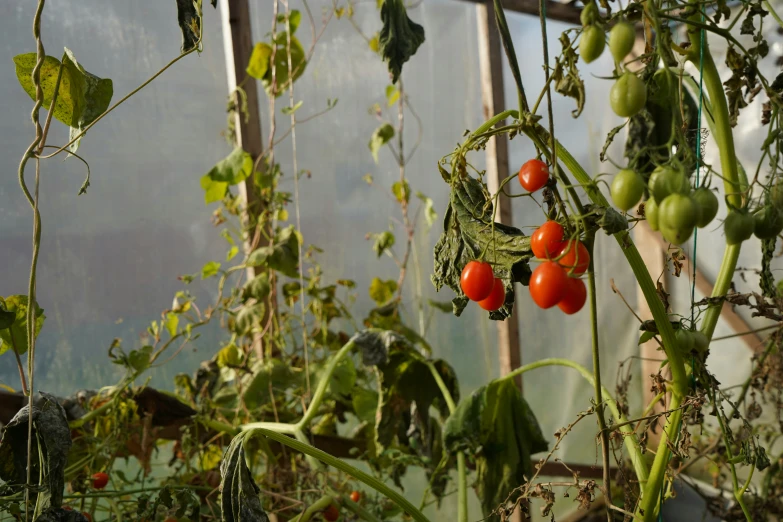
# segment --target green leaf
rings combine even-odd
[[[268,296],[271,290],[271,286],[269,282],[268,274],[264,272],[257,275],[252,279],[247,282],[244,286],[242,295],[245,300],[252,298],[258,301],[261,301]]]
[[[259,331],[261,321],[265,312],[265,307],[264,303],[256,303],[249,306],[247,305],[243,306],[237,314],[233,326],[233,331],[238,335],[248,335],[254,331]]]
[[[250,154],[246,152],[240,147],[236,147],[229,155],[220,161],[206,174],[212,181],[226,183],[229,185],[237,185],[246,179],[251,175],[253,168],[253,160]]]
[[[434,204],[433,200],[418,190],[416,193],[417,198],[421,200],[424,204],[424,214],[426,222],[428,227],[430,227],[434,224],[437,219],[437,213],[434,208]]]
[[[228,183],[215,181],[207,174],[200,179],[201,188],[205,190],[205,204],[208,204],[220,201],[224,198],[228,190]]]
[[[271,46],[263,42],[259,42],[254,46],[246,71],[251,77],[259,80],[265,77],[269,68],[269,63],[273,50]]]
[[[469,397],[459,403],[456,410],[445,423],[443,433],[444,446],[449,453],[466,450],[473,453],[476,464],[476,491],[479,498],[484,516],[488,517],[498,506],[503,505],[511,492],[526,481],[525,477],[532,477],[531,455],[548,450],[548,445],[533,413],[512,380],[502,379],[492,382],[476,391]],[[489,520],[497,521],[497,517]]]
[[[127,360],[127,364],[129,368],[138,372],[142,372],[148,368],[150,364],[150,359],[153,352],[153,347],[148,345],[147,345],[138,350],[132,350],[128,355]]]
[[[70,50],[66,48],[61,63],[57,58],[46,56],[40,72],[40,82],[44,95],[43,108],[50,109],[59,70],[62,62],[63,70],[56,103],[53,114],[55,118],[71,128],[70,134],[72,139],[91,123],[109,107],[113,93],[113,84],[111,79],[102,79],[88,72],[78,63]],[[38,59],[36,53],[29,53],[15,56],[16,74],[21,85],[31,98],[35,100],[36,92],[32,79],[32,72]],[[72,153],[78,149],[78,140],[70,148]]]
[[[6,311],[4,303],[4,299],[0,296],[0,331],[9,328],[14,322],[16,318],[16,314],[11,311]]]
[[[379,259],[385,252],[393,247],[395,243],[395,236],[389,231],[385,231],[375,235],[375,241],[373,246],[373,250],[376,254]]]
[[[408,202],[410,197],[410,187],[407,181],[399,182],[399,181],[392,184],[392,192],[396,198],[399,203]]]
[[[228,366],[238,366],[241,362],[241,354],[238,347],[233,342],[220,350],[216,356],[215,363],[221,368]]]
[[[291,10],[288,14],[289,21],[287,25],[290,26],[290,30],[293,35],[299,26],[301,21],[302,16],[300,10]],[[280,25],[286,25],[286,13],[280,14],[277,18]],[[285,28],[288,29],[288,27]]]
[[[383,26],[380,32],[378,41],[380,50],[384,61],[388,62],[388,67],[392,83],[396,83],[402,71],[403,64],[411,58],[425,39],[424,28],[420,25],[415,23],[408,17],[403,0],[386,0],[382,6],[380,15]]]
[[[238,254],[239,250],[240,249],[236,246],[232,246],[227,253],[226,257],[226,261],[230,261]]]
[[[206,279],[211,277],[215,275],[219,272],[221,265],[219,262],[212,261],[207,263],[202,267],[201,278]]]
[[[288,115],[292,114],[298,110],[303,104],[303,101],[300,100],[300,101],[296,103],[293,107],[288,106],[282,107],[281,111],[284,115]]]
[[[288,39],[287,32],[283,31],[277,37],[274,53],[272,45],[265,43],[256,44],[248,65],[247,72],[252,76],[261,80],[262,85],[269,96],[279,97],[282,93],[288,90],[290,78],[288,67]],[[290,43],[291,64],[294,70],[293,82],[303,74],[307,64],[305,51],[300,42],[295,36],[291,36]],[[272,84],[272,65],[271,61],[273,53],[275,61],[274,67],[275,85]]]
[[[271,269],[276,270],[289,277],[293,278],[298,277],[299,253],[299,238],[294,226],[291,225],[281,230],[277,234],[274,242],[274,246],[261,247],[252,252],[248,257],[247,262],[247,266],[266,266]]]
[[[177,333],[177,329],[179,321],[179,317],[177,313],[169,312],[166,316],[165,326],[169,334],[173,337]]]
[[[518,229],[498,223],[494,223],[494,238],[492,231],[493,209],[481,184],[473,177],[461,176],[453,183],[450,201],[444,217],[444,232],[436,244],[434,252],[435,267],[432,281],[438,291],[444,285],[452,289],[457,295],[452,301],[455,315],[459,316],[469,301],[460,287],[461,271],[469,261],[477,259],[484,251],[487,260],[492,263],[495,276],[503,280],[506,293],[505,303],[502,308],[489,314],[491,319],[500,320],[510,316],[514,300],[514,283],[528,284],[531,272],[528,262],[531,258],[530,239]]]
[[[224,455],[220,468],[221,476],[220,493],[220,502],[223,522],[269,522],[269,518],[263,510],[260,497],[260,490],[254,481],[250,470],[247,466],[244,445],[248,435],[242,434],[232,440]]]
[[[638,342],[639,345],[644,344],[655,336],[656,332],[648,331],[646,331],[642,333]]]
[[[5,311],[2,315],[7,323],[9,319],[9,314],[13,314],[14,319],[12,324],[0,330],[0,355],[12,348],[20,355],[26,353],[28,349],[27,324],[28,302],[28,297],[24,295],[13,295],[4,299],[0,298],[0,304]],[[46,317],[42,308],[36,304],[35,313],[35,328],[34,334],[37,339]]]
[[[338,363],[330,378],[329,387],[331,394],[338,396],[349,396],[356,385],[357,373],[351,358],[347,357],[343,357]],[[324,372],[325,368],[318,372],[320,373],[316,382],[320,380]]]
[[[353,410],[358,419],[363,422],[374,423],[378,406],[378,394],[375,392],[358,386],[351,392]]]
[[[182,35],[182,52],[186,52],[194,48],[198,43],[201,33],[201,0],[176,0],[177,5],[178,21]]]
[[[382,146],[389,142],[394,137],[395,133],[394,127],[388,123],[384,123],[375,130],[372,135],[368,145],[372,154],[375,163],[378,163],[378,152]]]
[[[385,91],[387,102],[388,107],[392,107],[399,99],[400,95],[400,91],[397,87],[393,85],[387,86]]]
[[[289,366],[277,358],[268,360],[256,362],[251,369],[251,373],[249,377],[245,378],[245,385],[243,388],[243,399],[246,406],[251,410],[255,409],[270,402],[270,384],[273,388],[284,387],[292,384],[293,375]]]
[[[390,301],[393,297],[398,288],[397,282],[393,280],[388,280],[384,281],[376,277],[372,279],[369,288],[369,295],[378,305],[382,305]]]

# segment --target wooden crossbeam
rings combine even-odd
[[[546,0],[546,14],[548,19],[554,20],[571,24],[580,24],[580,15],[581,9],[574,4],[555,1],[551,0]],[[539,16],[539,0],[503,0],[503,7],[508,12],[514,12],[524,14]],[[478,4],[485,4],[485,0],[459,0],[465,2],[470,2]]]

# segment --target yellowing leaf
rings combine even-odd
[[[375,276],[371,282],[369,289],[369,296],[379,305],[385,304],[393,298],[394,294],[398,287],[397,282],[393,280],[389,280],[383,281]]]
[[[269,68],[269,61],[272,54],[272,47],[265,43],[260,42],[255,45],[248,64],[246,71],[252,77],[260,80],[265,76]]]

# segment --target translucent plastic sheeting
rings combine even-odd
[[[199,178],[231,148],[220,135],[225,126],[226,79],[219,13],[208,6],[205,10],[204,53],[188,56],[88,132],[78,153],[91,164],[92,178],[87,194],[76,196],[86,174],[84,164],[63,154],[42,163],[40,207],[42,216],[42,238],[37,287],[38,298],[47,318],[36,349],[36,388],[60,395],[116,383],[122,369],[110,363],[106,353],[114,337],[123,338],[125,350],[142,346],[141,333],[170,306],[176,291],[184,288],[177,275],[198,272],[205,262],[225,256],[224,242],[210,224],[210,210],[204,206]],[[131,91],[180,53],[181,40],[175,2],[134,3],[98,0],[47,2],[42,21],[43,40],[47,54],[60,58],[66,45],[89,72],[114,80],[114,101]],[[12,55],[36,51],[31,29],[36,2],[1,2],[0,11],[0,42],[5,58],[0,73],[0,166],[0,295],[26,294],[32,242],[32,211],[20,189],[16,174],[18,162],[35,134],[29,117],[33,102],[17,83]],[[202,338],[180,355],[176,362],[154,372],[156,385],[173,388],[172,376],[182,371],[192,372],[200,360],[211,358],[217,349],[215,333],[205,330]],[[0,382],[19,390],[19,377],[11,352],[0,357]],[[47,143],[61,145],[68,142],[68,128],[54,120]],[[201,305],[211,301],[215,286],[195,283],[190,287]],[[34,179],[34,165],[29,162],[26,179],[30,187]]]

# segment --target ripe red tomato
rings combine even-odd
[[[577,276],[585,273],[589,266],[590,256],[586,247],[579,240],[569,240],[568,245],[564,248],[562,257],[558,261],[561,266],[567,271],[569,275]]]
[[[558,256],[566,244],[564,237],[565,232],[563,227],[558,222],[550,220],[541,225],[532,235],[530,241],[531,250],[536,257],[540,259],[548,259]]]
[[[549,176],[549,171],[546,163],[537,159],[532,159],[523,164],[519,172],[518,177],[521,186],[528,192],[534,192],[542,188],[548,182]]]
[[[324,519],[330,522],[334,522],[338,520],[339,516],[339,509],[334,504],[330,504],[323,512]]]
[[[101,490],[105,488],[109,481],[109,477],[105,472],[99,472],[92,475],[92,480],[93,488]]]
[[[566,314],[571,315],[580,311],[586,302],[587,294],[586,288],[584,283],[581,279],[575,278],[568,278],[568,283],[565,295],[562,300],[558,303],[558,307]]]
[[[352,491],[350,495],[351,502],[358,503],[361,497],[361,496],[360,492],[356,491]]]
[[[494,276],[492,268],[490,264],[482,261],[469,261],[462,270],[460,281],[460,285],[462,290],[468,298],[474,301],[480,301],[486,298],[490,294],[493,289],[494,281]]]
[[[483,309],[489,311],[495,311],[502,307],[505,301],[505,291],[503,283],[501,279],[494,279],[493,287],[489,295],[484,299],[478,302],[478,305]]]
[[[563,298],[566,292],[568,285],[568,277],[564,269],[557,263],[553,261],[548,261],[540,265],[534,270],[530,279],[529,286],[530,295],[538,306],[545,309],[551,308],[560,302]]]

